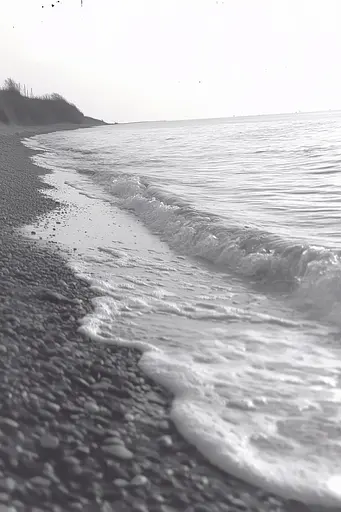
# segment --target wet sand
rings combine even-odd
[[[79,320],[90,311],[93,293],[85,282],[77,278],[66,263],[60,247],[51,236],[48,244],[43,244],[37,231],[30,239],[22,237],[17,229],[53,212],[53,218],[66,218],[72,210],[51,197],[42,194],[40,190],[47,187],[39,178],[48,172],[32,164],[29,158],[32,152],[22,145],[21,138],[38,133],[52,131],[60,127],[47,127],[22,131],[18,127],[13,131],[0,128],[0,262],[0,392],[2,397],[0,415],[0,510],[66,511],[71,510],[98,511],[175,512],[300,511],[309,510],[302,505],[283,501],[234,479],[213,467],[177,433],[168,416],[172,397],[143,374],[138,365],[140,354],[134,350],[97,344],[79,334]]]

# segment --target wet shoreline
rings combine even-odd
[[[283,503],[278,499],[244,484],[212,467],[196,450],[180,437],[169,419],[170,396],[146,377],[138,367],[139,353],[134,350],[99,345],[82,337],[78,332],[79,320],[90,310],[93,294],[85,283],[75,277],[56,248],[52,250],[35,241],[22,238],[15,229],[55,209],[63,214],[63,206],[40,193],[45,186],[38,178],[47,172],[32,164],[28,157],[33,153],[21,144],[20,137],[33,136],[34,132],[0,135],[0,168],[2,191],[0,206],[1,239],[0,248],[0,339],[1,363],[0,384],[2,400],[0,415],[1,486],[0,503],[19,511],[33,508],[57,512],[63,510],[166,512],[180,511],[199,512],[308,510],[304,506]]]

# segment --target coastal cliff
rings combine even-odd
[[[86,116],[72,103],[68,101],[62,96],[56,93],[42,96],[36,96],[30,91],[12,79],[6,79],[4,86],[0,90],[0,123],[7,125],[34,126],[42,126],[62,123],[64,124],[69,123],[75,125],[97,126],[108,124],[101,120]]]

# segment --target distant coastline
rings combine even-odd
[[[244,114],[236,115],[229,115],[217,117],[209,117],[169,119],[149,119],[133,121],[123,121],[119,123],[120,125],[131,125],[151,123],[156,123],[160,124],[165,123],[182,123],[205,122],[242,122],[255,119],[256,120],[266,120],[270,118],[285,118],[294,116],[301,117],[315,115],[317,116],[326,114],[331,115],[341,115],[341,109],[326,109],[328,110],[304,111],[280,112],[274,113]],[[109,123],[112,124],[118,124],[118,123]]]
[[[0,90],[0,125],[15,126],[44,126],[58,124],[70,124],[82,126],[98,126],[110,124],[104,121],[92,117],[86,116],[73,104],[57,93],[49,94],[42,96],[35,96],[32,91],[11,79],[7,79],[4,85]]]

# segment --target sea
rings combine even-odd
[[[122,124],[40,135],[25,140],[27,146],[41,151],[31,158],[38,164],[54,171],[43,179],[56,187],[51,193],[70,206],[50,237],[69,247],[68,264],[97,291],[92,313],[83,319],[79,328],[86,337],[102,342],[141,349],[140,366],[145,373],[173,393],[171,417],[180,433],[213,464],[227,473],[283,497],[317,505],[341,507],[341,111],[203,120]],[[46,219],[40,222],[46,233]]]

